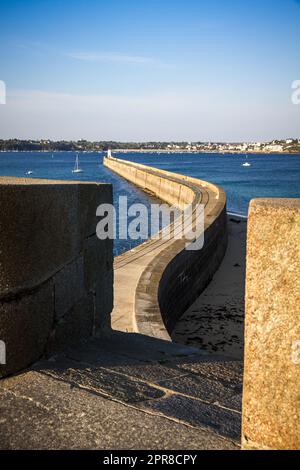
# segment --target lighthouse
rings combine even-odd
[[[108,158],[112,157],[111,150],[112,149],[108,149],[107,152],[107,158]]]

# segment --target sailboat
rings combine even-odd
[[[246,162],[243,163],[242,166],[247,167],[248,167],[252,165],[250,163],[246,161]],[[248,158],[246,154],[246,160]]]
[[[76,158],[75,165],[73,170],[71,171],[74,173],[80,173],[84,171],[80,168],[79,167],[79,158],[77,153]]]

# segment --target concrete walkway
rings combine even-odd
[[[32,368],[16,376],[0,380],[0,449],[6,449],[227,449],[238,449],[240,440],[242,369],[241,363],[233,360],[204,355],[198,350],[134,333],[113,332],[109,337],[92,340],[85,344],[60,356],[39,362]]]

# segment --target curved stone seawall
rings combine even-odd
[[[186,239],[150,239],[136,248],[117,257],[115,261],[115,301],[112,319],[113,328],[125,331],[135,331],[169,340],[169,335],[178,319],[210,282],[224,255],[227,243],[226,208],[226,196],[221,188],[211,183],[182,175],[115,158],[104,158],[104,165],[143,189],[153,194],[162,200],[185,211],[187,205],[192,205],[192,215],[189,219],[190,230],[194,229],[193,222],[196,211],[201,207],[204,212],[204,244],[201,250],[186,250]],[[171,224],[171,232],[176,234],[179,218]],[[196,235],[203,235],[203,230]]]
[[[112,203],[112,188],[110,184],[83,183],[19,178],[1,177],[0,182],[0,341],[6,352],[6,364],[0,363],[0,377],[21,370],[40,358],[43,354],[56,352],[91,335],[110,327],[110,313],[112,309],[112,292],[113,288],[112,273],[112,244],[110,240],[100,241],[96,236],[96,208],[100,203]]]

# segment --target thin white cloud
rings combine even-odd
[[[73,52],[66,55],[71,58],[78,60],[90,62],[108,62],[134,64],[155,64],[160,62],[150,57],[123,54],[121,53],[105,52],[101,53],[95,52]]]
[[[102,52],[92,51],[76,51],[70,52],[60,51],[50,45],[38,42],[31,41],[27,41],[22,43],[18,43],[17,45],[19,48],[26,49],[42,53],[54,53],[59,55],[63,55],[76,60],[90,62],[110,62],[124,64],[135,64],[166,65],[164,62],[158,59],[146,56],[135,55],[123,53],[106,51]]]

